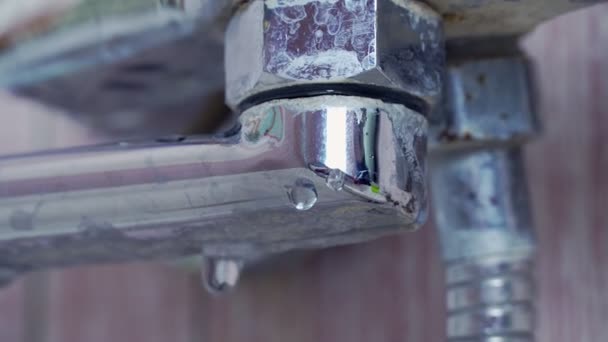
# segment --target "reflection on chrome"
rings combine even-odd
[[[327,150],[326,166],[331,169],[335,169],[343,171],[347,170],[347,131],[346,129],[348,124],[347,119],[347,107],[328,107],[327,112],[324,116],[327,122],[327,131],[329,134],[325,136],[328,138],[326,146]]]
[[[366,98],[338,96],[321,96],[302,99],[278,100],[250,108],[240,116],[240,129],[222,138],[184,137],[179,139],[109,145],[4,158],[0,159],[0,257],[8,265],[27,265],[27,270],[62,265],[143,259],[161,255],[175,257],[190,254],[210,245],[217,246],[225,258],[247,258],[231,246],[247,241],[257,253],[275,253],[297,248],[317,248],[369,240],[386,234],[415,229],[423,222],[426,205],[424,182],[427,124],[423,116],[403,106]],[[113,248],[92,248],[106,243]],[[222,242],[230,241],[231,245],[223,247]]]

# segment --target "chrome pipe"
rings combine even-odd
[[[424,185],[427,123],[423,116],[403,106],[365,98],[341,96],[324,96],[304,99],[279,100],[252,107],[240,116],[240,129],[228,136],[204,139],[185,137],[171,137],[148,143],[121,143],[97,147],[4,158],[0,160],[0,268],[21,272],[39,268],[77,264],[175,257],[202,253],[211,258],[242,259],[299,248],[318,248],[367,240],[390,233],[417,228],[425,218],[426,200]]]

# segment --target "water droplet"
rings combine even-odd
[[[332,169],[329,173],[326,180],[326,183],[329,188],[335,191],[340,191],[343,189],[345,182],[345,173],[340,170],[336,169]]]
[[[242,267],[242,261],[219,258],[205,258],[202,273],[203,281],[205,286],[210,293],[217,294],[228,292],[237,285],[240,275]]]
[[[318,199],[318,196],[316,188],[313,182],[306,178],[300,178],[296,180],[293,186],[288,188],[288,196],[291,203],[297,210],[305,211],[311,209],[316,203]]]

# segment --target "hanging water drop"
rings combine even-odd
[[[345,177],[346,177],[345,173],[338,169],[332,169],[329,173],[326,180],[326,183],[329,188],[335,191],[340,191],[343,189],[345,182]]]
[[[242,261],[222,258],[205,258],[202,272],[203,282],[208,291],[213,294],[218,294],[228,292],[236,286],[238,282],[243,264]]]
[[[315,186],[313,182],[306,178],[300,178],[296,180],[293,186],[289,187],[287,193],[291,204],[298,210],[305,211],[311,209],[316,203],[318,199],[318,194]]]

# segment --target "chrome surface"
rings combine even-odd
[[[533,264],[529,255],[508,254],[508,255],[486,256],[482,258],[469,260],[447,265],[447,309],[448,313],[447,327],[448,341],[493,341],[499,342],[534,341],[534,297]]]
[[[243,6],[233,17],[228,26],[225,39],[226,91],[227,103],[235,109],[246,99],[266,91],[293,86],[307,86],[319,83],[331,91],[331,83],[374,86],[396,91],[419,98],[430,104],[434,103],[440,93],[443,68],[443,35],[439,16],[427,6],[414,1],[372,0],[351,1],[347,0],[326,1],[318,0],[305,0],[288,2],[275,0],[254,0]]]
[[[217,294],[223,293],[231,290],[237,285],[243,265],[243,262],[239,260],[234,260],[218,258],[219,259],[211,258],[205,258],[202,272],[203,282],[206,288],[210,293]]]
[[[533,291],[530,280],[524,276],[518,275],[506,275],[501,277],[494,277],[488,279],[478,280],[477,286],[469,286],[469,284],[454,284],[450,289],[447,296],[449,310],[463,310],[475,306],[486,304],[499,305],[507,303],[511,301],[532,301]]]
[[[416,228],[423,222],[426,210],[424,183],[425,150],[427,127],[425,118],[403,106],[364,98],[335,96],[276,101],[252,108],[241,116],[241,129],[232,136],[210,139],[171,137],[148,143],[124,142],[119,144],[0,159],[0,259],[4,268],[21,272],[44,267],[89,263],[172,257],[196,254],[202,249],[205,256],[235,259],[302,248],[317,248],[368,240],[387,234]],[[342,190],[327,185],[328,179],[335,180],[338,171],[344,173]],[[293,204],[293,190],[301,190],[296,201],[305,202],[305,212]]]
[[[296,99],[274,101],[255,107],[255,112],[273,118],[276,113],[288,112],[295,113],[300,122],[302,157],[306,164],[316,173],[330,182],[337,171],[344,174],[343,190],[379,203],[390,203],[410,217],[412,223],[423,223],[426,204],[425,177],[427,125],[425,117],[401,105],[384,103],[377,100],[355,97],[325,96],[316,98]],[[274,121],[268,122],[260,121],[260,124],[274,125]],[[251,110],[244,113],[249,116],[253,115]]]

